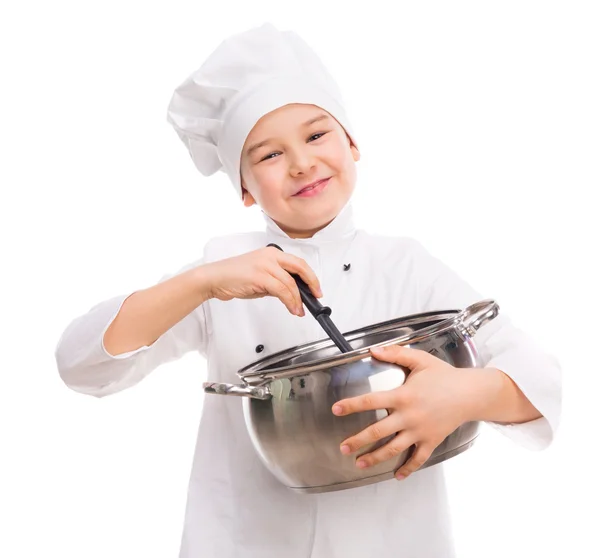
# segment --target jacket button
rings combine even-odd
[[[345,271],[347,271],[351,268],[351,264],[349,262],[348,264],[344,264],[343,267]]]
[[[256,346],[255,351],[258,353],[262,352],[264,349],[264,345],[260,344]]]

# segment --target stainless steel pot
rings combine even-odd
[[[243,406],[246,425],[256,451],[269,470],[284,484],[293,490],[309,493],[327,492],[361,486],[392,478],[395,471],[410,457],[411,447],[396,458],[364,470],[355,467],[356,455],[344,457],[338,449],[342,441],[388,415],[386,410],[360,412],[344,417],[333,416],[331,408],[339,400],[372,392],[393,389],[404,384],[407,371],[401,367],[371,358],[369,351],[372,347],[396,344],[424,350],[457,367],[482,367],[473,337],[481,326],[497,316],[499,309],[495,301],[487,300],[472,305],[462,311],[454,310],[416,314],[358,329],[344,334],[354,350],[344,354],[328,339],[302,345],[271,355],[249,365],[237,372],[244,384],[204,383],[206,393],[243,396]],[[473,444],[478,432],[478,422],[467,422],[451,433],[435,450],[422,469],[439,463],[463,452]],[[388,442],[392,436],[362,450],[366,453]]]

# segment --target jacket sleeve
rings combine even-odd
[[[55,350],[55,356],[59,373],[65,384],[75,391],[100,397],[121,391],[136,384],[160,365],[177,359],[191,351],[197,351],[206,358],[209,337],[207,323],[207,304],[202,304],[161,336],[152,344],[130,352],[112,356],[104,347],[104,334],[115,318],[126,299],[134,293],[129,293],[106,300],[94,306],[86,313],[73,320],[66,328],[60,338]],[[202,264],[202,259],[185,267],[175,274],[163,276],[159,282],[164,281],[175,275]]]
[[[487,423],[522,446],[534,450],[545,449],[556,436],[561,412],[562,372],[556,359],[540,348],[531,336],[517,328],[501,310],[497,317],[481,327],[473,338],[486,368],[497,368],[512,379],[543,417],[524,423]],[[425,311],[436,311],[452,309],[463,309],[475,302],[488,298],[481,295],[441,261],[433,256],[417,242],[411,248],[419,280],[420,307]]]

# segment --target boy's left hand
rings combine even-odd
[[[333,407],[333,414],[341,416],[363,411],[386,409],[390,415],[341,443],[340,451],[345,454],[355,453],[365,446],[396,433],[396,437],[383,446],[358,458],[357,466],[361,468],[369,467],[397,456],[414,444],[416,448],[409,460],[395,473],[398,480],[406,477],[423,465],[435,449],[446,437],[463,423],[474,419],[472,407],[477,395],[475,390],[477,376],[481,375],[482,369],[457,368],[424,351],[395,345],[371,351],[372,355],[379,360],[397,364],[410,369],[410,373],[403,385],[398,388],[339,401]]]

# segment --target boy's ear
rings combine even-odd
[[[243,205],[246,207],[250,207],[256,204],[255,200],[248,190],[246,190],[242,179],[242,197]]]
[[[360,153],[352,141],[352,140],[348,134],[347,137],[353,157],[354,161],[357,162],[360,160]]]

